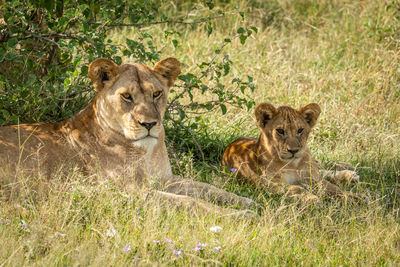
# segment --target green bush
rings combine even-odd
[[[87,77],[88,65],[91,61],[99,57],[105,57],[113,60],[119,64],[124,61],[146,62],[152,64],[160,59],[160,51],[153,42],[149,29],[152,25],[166,24],[164,42],[172,41],[173,46],[179,46],[178,42],[173,36],[181,33],[168,25],[180,24],[189,25],[205,25],[209,37],[213,30],[212,19],[225,16],[224,12],[215,10],[211,1],[202,2],[210,11],[207,16],[188,20],[183,17],[171,17],[158,11],[159,1],[144,1],[133,0],[117,1],[87,1],[81,0],[47,1],[38,0],[34,1],[7,1],[0,9],[0,93],[0,125],[14,124],[25,122],[56,121],[70,117],[85,106],[93,95],[92,87]],[[230,105],[251,108],[255,103],[246,95],[246,91],[255,89],[251,77],[232,77],[232,84],[225,84],[219,79],[230,74],[232,63],[228,55],[223,55],[223,48],[238,38],[243,45],[250,36],[258,31],[255,27],[239,27],[233,35],[221,40],[221,47],[215,50],[213,59],[208,62],[200,62],[198,66],[200,75],[185,73],[179,76],[180,83],[172,90],[166,117],[168,127],[178,128],[183,131],[178,131],[180,139],[189,147],[202,150],[196,141],[192,140],[193,132],[199,129],[202,122],[203,113],[219,108],[224,115]],[[126,38],[124,45],[115,43],[108,37],[109,31],[117,31],[124,27],[133,27],[139,29],[139,37],[134,40]],[[192,97],[197,94],[207,94],[209,101],[197,101]],[[189,98],[190,102],[184,105],[179,102],[183,98]],[[235,11],[238,18],[243,18],[244,12]],[[234,89],[228,90],[228,86]]]

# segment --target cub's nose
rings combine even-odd
[[[299,150],[300,149],[296,149],[292,150],[288,150],[288,152],[292,153],[292,155],[296,154]]]
[[[140,125],[144,127],[148,130],[149,130],[157,124],[157,122],[139,122]]]

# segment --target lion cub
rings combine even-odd
[[[307,145],[307,139],[320,114],[321,110],[318,104],[312,103],[306,105],[297,110],[286,106],[276,108],[268,103],[261,103],[256,107],[255,112],[256,121],[261,133],[258,139],[246,137],[242,137],[236,140],[226,148],[223,155],[222,165],[232,168],[242,180],[253,182],[256,186],[272,188],[276,193],[282,193],[282,184],[289,184],[287,195],[291,197],[297,197],[309,199],[318,199],[315,195],[308,192],[306,188],[317,186],[329,195],[354,195],[349,192],[342,191],[340,188],[324,179],[324,176],[330,176],[334,182],[359,180],[359,176],[354,171],[344,170],[335,172],[331,171],[318,170],[318,163],[312,156]]]

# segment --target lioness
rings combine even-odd
[[[162,120],[165,112],[168,92],[180,72],[180,64],[177,59],[170,57],[159,61],[153,69],[143,64],[124,64],[119,66],[111,60],[100,58],[90,64],[88,72],[97,94],[88,106],[70,119],[54,123],[24,124],[0,127],[0,177],[15,177],[20,170],[34,173],[39,172],[49,175],[56,170],[77,166],[81,171],[89,173],[99,170],[108,176],[121,177],[135,187],[149,184],[149,177],[156,179],[155,186],[167,192],[151,191],[170,200],[193,205],[200,202],[189,197],[210,198],[219,201],[247,207],[253,204],[252,200],[238,196],[204,183],[181,179],[172,174],[164,139],[165,135]],[[200,203],[200,207],[208,207],[206,203]]]
[[[237,175],[242,179],[250,181],[258,186],[262,187],[266,186],[278,192],[282,192],[282,188],[279,184],[289,184],[287,196],[301,196],[307,199],[318,199],[315,195],[305,192],[304,188],[313,185],[320,185],[328,195],[342,195],[344,194],[353,195],[349,192],[344,192],[340,188],[324,179],[323,176],[330,176],[334,181],[353,180],[357,180],[358,176],[354,171],[348,170],[336,171],[338,172],[318,170],[318,162],[313,158],[307,145],[307,140],[312,129],[315,125],[321,111],[319,105],[315,103],[311,103],[304,106],[297,110],[290,107],[284,106],[276,108],[271,104],[267,103],[261,103],[256,108],[254,113],[259,128],[261,132],[258,139],[246,137],[239,138],[228,146],[226,148],[223,155],[222,165],[232,168],[232,171],[237,171]]]

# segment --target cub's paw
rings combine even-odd
[[[340,182],[345,183],[356,183],[360,181],[360,177],[355,171],[349,170],[343,170],[341,171],[337,171],[335,174],[335,179]]]

